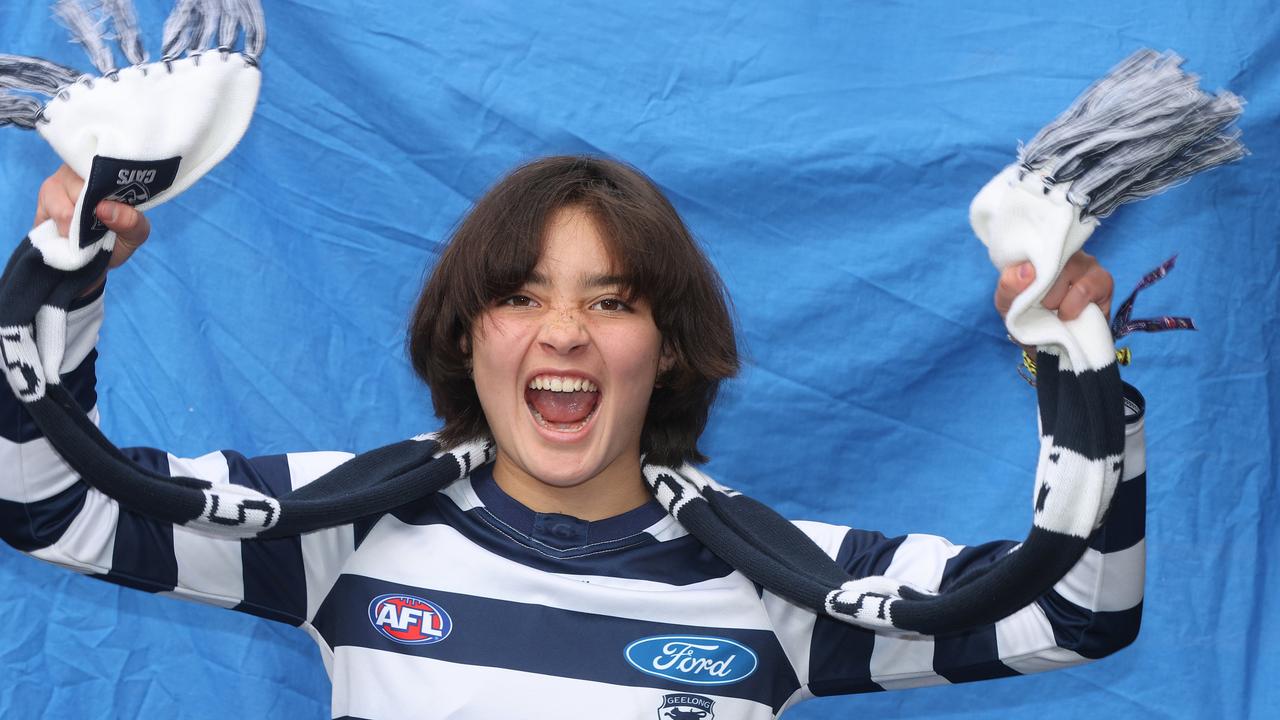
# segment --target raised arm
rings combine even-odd
[[[877,633],[802,612],[767,592],[764,598],[803,685],[792,702],[815,696],[855,693],[988,679],[1071,666],[1107,655],[1131,643],[1139,629],[1145,562],[1145,453],[1143,441],[1144,399],[1133,387],[1125,386],[1126,429],[1123,472],[1107,517],[1090,538],[1085,555],[1048,593],[1004,619],[965,632],[936,636],[894,636]],[[956,545],[938,536],[915,534],[889,539],[879,533],[812,523],[798,524],[854,578],[885,574],[931,591],[945,591],[964,583],[1019,546],[1014,541],[998,541],[970,547]],[[1075,254],[1043,301],[1064,320],[1074,319],[1092,302],[1108,312],[1114,284],[1110,275],[1090,255]],[[1003,270],[994,299],[998,310],[1004,315],[1013,299],[1034,281],[1034,269],[1028,263]]]
[[[878,634],[826,618],[796,614],[782,601],[767,594],[764,602],[776,619],[803,686],[797,698],[898,689],[989,679],[1062,668],[1101,658],[1133,642],[1140,625],[1145,563],[1145,458],[1143,434],[1144,399],[1133,388],[1126,386],[1125,470],[1104,524],[1091,536],[1086,554],[1052,590],[1033,604],[997,622],[957,634],[928,637],[896,637]],[[799,525],[854,577],[888,574],[933,590],[946,590],[969,573],[978,571],[1017,547],[1014,541],[998,541],[976,546],[957,545],[934,535],[912,534],[889,539],[879,533],[812,523]]]
[[[163,591],[297,625],[308,621],[355,542],[350,525],[286,540],[242,541],[216,539],[138,516],[86,484],[55,452],[17,399],[7,389],[0,393],[0,539],[28,555],[124,585],[154,592]],[[232,452],[217,452],[186,460],[152,448],[130,448],[123,451],[133,461],[161,475],[180,475],[245,486],[275,496],[306,484],[351,456],[346,453],[305,453],[251,458]],[[96,420],[95,345],[103,314],[102,284],[74,304],[68,313],[67,350],[62,363],[63,383],[81,407]],[[111,265],[122,263],[146,238],[150,228],[144,216],[125,204],[102,203],[96,215],[121,235]],[[67,223],[82,181],[64,167],[42,185],[37,223],[52,218],[61,225]]]

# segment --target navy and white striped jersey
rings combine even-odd
[[[88,486],[63,463],[12,396],[0,392],[0,532],[7,543],[32,556],[116,583],[232,608],[301,627],[317,642],[333,685],[333,717],[393,718],[412,707],[417,716],[463,718],[596,716],[650,718],[772,718],[806,697],[978,680],[1064,667],[1109,654],[1135,638],[1141,613],[1144,561],[1145,468],[1140,397],[1130,401],[1124,477],[1107,521],[1093,536],[1085,556],[1051,592],[1005,620],[964,633],[937,637],[890,637],[822,618],[759,588],[708,551],[655,503],[597,523],[531,511],[504,494],[484,467],[438,494],[366,521],[286,539],[237,541],[214,539],[135,515]],[[899,537],[819,523],[797,525],[854,576],[887,574],[936,590],[1012,550],[1010,541],[965,548],[928,534]],[[184,460],[151,448],[125,450],[133,460],[157,472],[194,476],[279,494],[301,487],[351,456],[344,452],[314,452],[252,458],[225,451]],[[101,298],[71,312],[64,381],[86,409],[96,405],[93,367]]]

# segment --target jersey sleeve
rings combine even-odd
[[[83,481],[59,456],[12,393],[0,391],[0,539],[28,555],[115,583],[226,607],[299,626],[309,621],[355,545],[353,526],[346,525],[285,539],[243,541],[213,538],[134,514]],[[158,449],[137,447],[122,450],[132,461],[154,472],[247,486],[274,497],[305,485],[350,457],[346,452],[311,452],[248,458],[230,450],[181,459]],[[103,311],[101,293],[70,309],[62,383],[96,423],[95,346]]]
[[[1090,538],[1084,556],[1047,594],[1005,619],[961,633],[910,638],[881,635],[825,617],[818,617],[766,592],[764,601],[803,686],[796,698],[888,690],[996,678],[1067,667],[1100,658],[1127,646],[1136,638],[1141,618],[1145,562],[1145,449],[1143,435],[1144,399],[1135,389],[1125,385],[1126,435],[1124,470],[1106,519]],[[796,523],[854,577],[885,574],[934,590],[945,590],[965,574],[991,564],[1018,547],[1015,541],[998,541],[975,546],[955,545],[941,537],[919,534],[890,538],[876,532],[812,523]]]

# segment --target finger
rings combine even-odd
[[[1114,291],[1114,279],[1110,273],[1099,264],[1094,263],[1089,269],[1083,279],[1089,287],[1090,302],[1098,305],[1106,317],[1110,317],[1111,304]]]
[[[42,222],[46,219],[54,219],[59,235],[63,237],[69,236],[69,230],[75,207],[75,200],[69,198],[63,186],[55,177],[50,177],[41,187],[39,198],[40,209],[37,214],[37,221]]]
[[[45,207],[43,199],[44,187],[43,183],[38,191],[37,202],[37,208],[32,227],[36,227],[49,219],[49,215]]]
[[[1076,319],[1092,300],[1092,291],[1088,282],[1082,279],[1072,284],[1063,298],[1057,309],[1058,317],[1065,321]]]
[[[1034,281],[1035,275],[1034,267],[1028,262],[1006,267],[1001,273],[997,285],[995,296],[995,305],[1002,316],[1007,314],[1013,300],[1027,288]]]
[[[1042,300],[1042,305],[1048,310],[1059,310],[1061,305],[1067,297],[1072,285],[1087,273],[1091,263],[1096,265],[1096,261],[1090,256],[1081,252],[1078,252],[1070,258],[1045,296]]]
[[[84,179],[77,175],[68,165],[63,164],[55,172],[53,176],[64,189],[69,197],[76,199],[79,197],[85,183]]]

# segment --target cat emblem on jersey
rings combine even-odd
[[[411,645],[423,645],[437,643],[447,638],[452,629],[452,621],[447,612],[438,604],[416,596],[399,593],[392,593],[376,596],[369,605],[369,619],[375,629],[383,636],[397,643]]]
[[[715,701],[705,696],[682,693],[665,694],[662,705],[657,710],[658,720],[714,720],[714,709]]]

